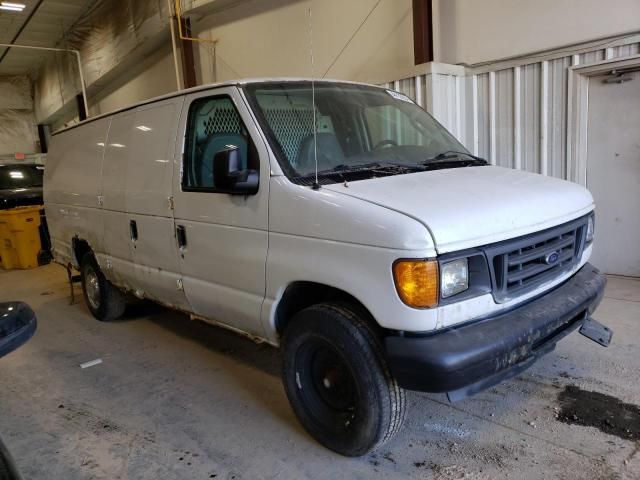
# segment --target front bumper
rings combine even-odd
[[[390,336],[385,338],[385,350],[391,370],[400,386],[407,389],[429,392],[447,392],[451,401],[460,400],[518,374],[530,366],[543,355],[553,350],[559,340],[581,325],[596,308],[603,296],[606,279],[596,268],[587,263],[568,281],[530,302],[497,316],[425,336]]]

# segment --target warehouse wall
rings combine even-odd
[[[141,75],[149,81],[149,91],[165,93],[162,87],[156,88],[156,78],[150,75],[144,76],[140,69],[153,68],[159,50],[165,52],[171,48],[168,24],[167,1],[111,0],[96,0],[91,6],[65,35],[65,40],[58,47],[80,50],[91,113],[101,109],[100,105],[92,108],[92,101],[107,97],[125,83],[122,79],[126,77],[133,84],[128,88],[124,88],[122,100],[106,99],[106,106],[122,106],[148,97],[146,93],[135,87],[134,77]],[[73,120],[76,113],[75,97],[80,91],[79,75],[75,55],[67,53],[57,53],[50,56],[35,77],[36,116],[38,121],[60,126]],[[160,75],[169,79],[174,78],[173,67]],[[175,89],[175,79],[173,84],[170,90]]]
[[[308,7],[312,5],[315,75],[321,77],[368,81],[393,78],[394,73],[413,66],[412,0],[363,0],[346,2],[342,0],[305,1],[289,0],[251,0],[204,17],[193,25],[193,31],[198,37],[218,40],[215,49],[210,45],[200,43],[197,47],[201,73],[200,81],[204,83],[242,77],[311,76]]]
[[[156,54],[149,57],[135,69],[128,71],[112,82],[102,92],[92,99],[90,109],[92,116],[112,111],[142,100],[162,95],[176,90],[176,80],[174,70],[174,63],[171,48],[162,49]]]
[[[104,113],[149,98],[176,90],[175,73],[166,18],[166,1],[147,2],[100,0],[75,26],[64,47],[81,49],[91,115]],[[191,15],[193,35],[218,40],[215,49],[212,44],[193,42],[199,84],[245,77],[270,76],[310,76],[308,0],[252,0],[239,2],[199,2],[203,5],[228,5],[224,8]],[[319,76],[376,82],[392,78],[413,65],[411,0],[363,0],[348,2],[337,0],[314,0],[313,7],[315,74]],[[73,55],[61,53],[51,56],[38,74],[36,84],[36,113],[38,119],[52,124],[54,130],[77,121],[75,95],[80,91],[77,67]],[[137,3],[145,3],[147,7],[141,8]],[[184,8],[191,5],[185,1]]]
[[[0,156],[13,156],[17,153],[29,154],[38,152],[36,123],[33,111],[33,101],[31,91],[31,81],[26,77],[0,77]]]
[[[216,40],[216,44],[194,42],[198,83],[208,83],[242,77],[310,75],[308,7],[312,4],[315,70],[316,77],[339,78],[377,83],[412,77],[425,68],[413,66],[412,0],[312,0],[182,0],[184,9],[196,8],[191,16],[193,35],[203,39]],[[538,0],[534,2],[523,0],[434,0],[435,60],[446,63],[477,63],[626,32],[638,28],[640,0],[617,0],[615,8],[598,0]],[[90,114],[99,114],[148,98],[175,90],[175,79],[165,1],[98,0],[66,36],[64,47],[81,49],[89,96]],[[36,82],[36,118],[58,127],[76,120],[75,96],[79,91],[77,66],[71,54],[54,54],[41,71]],[[472,130],[450,111],[445,122],[461,135]],[[469,91],[468,82],[446,82],[446,96],[459,89],[464,94]],[[481,96],[478,107],[482,115],[487,112]],[[478,77],[479,89],[485,88],[484,77]],[[458,95],[457,108],[467,100]],[[480,150],[485,147],[480,133]]]
[[[437,62],[473,64],[528,54],[534,52],[640,30],[640,0],[618,0],[612,1],[592,0],[434,0],[435,52]]]

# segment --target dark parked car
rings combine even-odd
[[[32,164],[0,164],[0,210],[9,209],[21,206],[34,205],[41,205],[43,202],[43,180],[44,166]]]

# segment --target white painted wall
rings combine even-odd
[[[621,34],[640,31],[640,0],[441,0],[434,0],[435,50],[436,61],[455,64],[461,63],[470,64],[496,60],[598,39]]]
[[[176,81],[172,51],[168,49],[148,58],[135,69],[128,71],[110,84],[92,100],[90,110],[92,115],[96,115],[109,112],[141,101],[168,93],[176,90]]]
[[[202,83],[246,77],[283,76],[311,76],[308,7],[312,6],[315,75],[321,77],[368,81],[391,78],[394,72],[413,67],[412,0],[381,0],[359,31],[358,27],[376,4],[378,0],[316,0],[312,2],[293,0],[251,0],[206,16],[193,25],[194,33],[200,37],[218,40],[215,50],[208,44],[199,44],[196,48],[200,62]]]

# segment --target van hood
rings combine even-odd
[[[587,189],[570,182],[527,172],[492,166],[482,166],[438,170],[386,177],[343,184],[326,185],[322,187],[335,192],[351,196],[402,213],[420,222],[430,231],[439,254],[484,245],[535,232],[561,224],[586,214],[594,208],[593,198]]]

